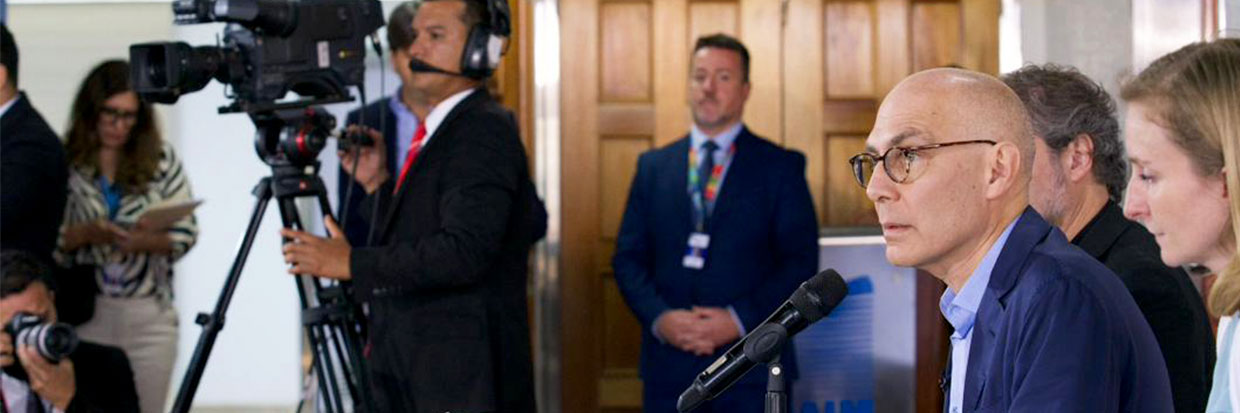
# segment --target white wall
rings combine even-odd
[[[173,399],[202,329],[193,322],[195,314],[213,310],[255,202],[250,190],[271,170],[256,157],[253,147],[254,128],[245,114],[218,115],[215,108],[227,103],[221,86],[214,81],[203,90],[183,96],[176,105],[156,105],[166,139],[174,145],[183,159],[196,196],[206,201],[196,213],[201,229],[197,245],[177,264],[174,287],[181,326],[179,351],[169,402]],[[301,383],[302,341],[294,279],[285,272],[277,230],[281,224],[274,201],[266,214],[195,399],[195,407],[233,406],[293,408],[298,401]],[[170,2],[53,3],[9,0],[7,20],[21,51],[20,86],[59,134],[65,131],[70,105],[82,79],[93,66],[107,58],[127,58],[130,43],[178,40],[194,45],[214,44],[222,24],[172,26]],[[323,180],[328,183],[335,202],[336,162],[333,150],[328,149],[320,157],[324,162]],[[372,101],[382,95],[379,85],[380,66],[376,58],[370,57],[368,96]],[[358,104],[338,104],[328,108],[343,123],[343,114]],[[394,90],[400,83],[386,66],[387,90]],[[305,221],[321,233],[317,217]],[[384,2],[388,11],[397,3]]]

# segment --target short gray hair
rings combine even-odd
[[[1093,144],[1092,171],[1095,178],[1106,187],[1111,201],[1121,201],[1127,183],[1128,175],[1128,166],[1124,158],[1124,146],[1120,138],[1115,103],[1103,87],[1072,67],[1053,64],[1039,65],[1026,65],[1020,69],[1002,76],[1002,80],[1018,95],[1028,112],[1035,134],[1046,143],[1053,153],[1058,154],[1081,134],[1089,135]]]

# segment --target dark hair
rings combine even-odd
[[[1073,67],[1047,64],[1042,66],[1028,65],[1005,75],[1001,78],[1018,96],[1026,108],[1036,135],[1046,143],[1053,153],[1058,154],[1081,134],[1088,135],[1093,144],[1093,176],[1107,188],[1110,199],[1117,202],[1122,199],[1128,176],[1128,165],[1124,158],[1124,146],[1120,138],[1115,103],[1106,90]]]
[[[424,0],[427,2],[450,1],[462,1],[465,5],[465,9],[459,17],[467,28],[471,28],[476,24],[489,22],[489,13],[485,0]]]
[[[8,74],[8,81],[15,90],[19,79],[18,78],[19,52],[12,34],[7,27],[8,26],[0,23],[0,64],[6,67]]]
[[[72,167],[90,166],[98,169],[98,153],[100,146],[97,130],[101,112],[106,100],[118,94],[133,91],[130,82],[130,65],[122,60],[108,60],[95,67],[82,82],[72,107],[66,145],[67,159]],[[135,123],[130,132],[130,137],[123,149],[116,174],[115,183],[121,186],[126,193],[138,193],[144,191],[146,184],[155,177],[162,151],[162,142],[150,104],[140,99]]]
[[[739,54],[741,58],[742,72],[742,78],[747,84],[749,81],[750,56],[746,47],[740,41],[735,38],[725,34],[717,33],[718,34],[709,35],[698,38],[695,44],[693,52],[696,54],[700,49],[707,48],[715,48],[733,51]]]
[[[55,285],[53,279],[52,267],[44,260],[32,253],[22,250],[4,250],[0,255],[0,297],[7,296],[20,293],[28,288],[33,282],[41,282],[50,290],[54,290]]]
[[[408,48],[414,41],[412,22],[421,3],[413,1],[406,1],[399,4],[392,12],[389,17],[387,25],[387,38],[390,51],[402,50]]]

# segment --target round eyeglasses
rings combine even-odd
[[[970,144],[983,144],[996,145],[997,141],[987,140],[968,140],[964,141],[932,144],[910,147],[891,147],[880,156],[869,153],[862,153],[855,155],[849,159],[856,181],[862,188],[866,188],[878,163],[882,162],[884,171],[893,182],[904,183],[908,178],[915,165],[920,158],[919,152],[951,146]]]

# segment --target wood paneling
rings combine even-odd
[[[963,30],[967,35],[963,37],[963,52],[960,57],[962,66],[969,69],[997,75],[999,68],[999,46],[997,41],[999,29],[997,23],[1000,13],[1000,2],[992,0],[961,0],[961,14],[963,21]]]
[[[734,36],[738,36],[739,26],[737,16],[739,5],[736,1],[717,2],[713,1],[706,2],[701,1],[689,3],[689,34],[687,38],[691,50],[698,37],[719,33],[723,33]]]
[[[649,136],[654,134],[655,115],[653,105],[646,103],[608,103],[599,105],[599,129],[612,134],[623,135],[645,135]]]
[[[910,9],[909,0],[877,0],[875,5],[877,28],[876,40],[877,48],[876,87],[874,99],[880,100],[901,80],[909,74],[911,65],[909,41],[909,17]]]
[[[641,327],[623,299],[619,291],[615,279],[609,274],[603,277],[603,289],[600,300],[603,304],[604,322],[603,344],[604,348],[604,368],[608,371],[616,371],[622,373],[633,373],[632,378],[636,378],[634,367],[638,366],[640,351],[640,335]]]
[[[861,99],[857,100],[829,100],[823,106],[823,132],[830,134],[868,134],[874,123],[878,105],[877,101],[870,99]]]
[[[600,396],[600,410],[608,413],[633,411],[630,409],[640,409],[642,405],[642,383],[637,377],[637,369],[628,369],[626,370],[614,370],[604,374],[597,382]]]
[[[917,3],[912,6],[912,16],[913,70],[918,71],[926,69],[951,65],[961,65],[959,52],[961,45],[961,25],[960,4],[952,2],[942,3]]]
[[[688,9],[686,0],[658,0],[655,5],[653,30],[655,42],[658,46],[654,51],[655,118],[655,147],[662,147],[684,136],[690,125],[690,112],[687,100],[690,46],[688,42],[687,13]]]
[[[601,28],[602,66],[602,81],[599,85],[602,91],[602,96],[605,101],[631,102],[642,102],[649,101],[651,97],[651,7],[649,3],[635,2],[603,3],[599,18]]]
[[[826,98],[869,98],[874,96],[873,43],[874,31],[874,4],[869,1],[830,1],[825,4],[826,63],[823,67],[826,73]]]
[[[878,224],[873,204],[865,196],[865,191],[856,182],[850,165],[847,161],[851,156],[864,151],[866,136],[855,136],[843,135],[827,137],[827,157],[828,161],[827,176],[826,218],[825,223],[829,226],[869,226]]]
[[[600,225],[603,239],[613,239],[617,235],[622,215],[627,201],[628,189],[635,173],[638,156],[650,147],[648,137],[622,137],[608,136],[601,141],[600,152],[598,156],[601,161],[601,173],[599,181],[600,203],[602,208]]]
[[[590,292],[598,291],[599,279],[595,264],[596,244],[599,238],[598,156],[599,136],[597,107],[599,100],[599,44],[600,36],[598,3],[594,1],[573,1],[559,3],[562,26],[560,33],[561,57],[561,171],[562,229],[560,251],[561,289],[561,373],[561,409],[565,412],[594,412],[599,410],[597,380],[601,371],[601,349],[597,344],[597,325],[601,317],[595,317],[599,303]]]
[[[750,69],[751,90],[743,119],[747,126],[756,134],[767,138],[778,144],[783,144],[783,119],[782,110],[783,80],[781,76],[783,61],[781,29],[783,22],[781,1],[759,0],[741,0],[741,39],[751,54]]]
[[[799,151],[807,156],[806,174],[812,197],[815,201],[816,217],[823,217],[823,202],[825,191],[825,166],[830,161],[814,154],[824,153],[823,126],[823,92],[824,72],[822,66],[824,51],[823,2],[819,0],[790,0],[788,4],[787,25],[785,29],[784,50],[791,51],[784,65],[785,92],[784,99],[784,143],[787,148]]]

